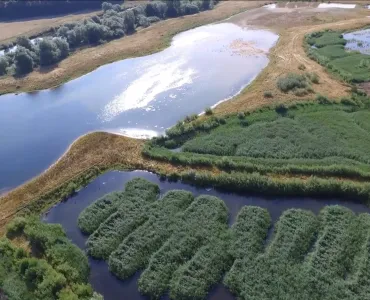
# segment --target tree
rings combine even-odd
[[[3,55],[1,58],[0,56],[0,76],[5,74],[7,73],[8,61]]]
[[[131,10],[127,10],[121,13],[120,12],[120,16],[122,16],[124,24],[124,25],[126,32],[133,32],[135,29],[135,15],[133,11]]]
[[[53,64],[59,61],[60,60],[61,52],[54,41],[50,38],[44,38],[39,44],[39,49],[40,65],[44,66]]]
[[[107,10],[111,10],[113,9],[113,5],[112,4],[107,2],[103,2],[102,4],[102,8],[104,12],[109,11]]]
[[[109,30],[107,26],[102,25],[90,22],[86,24],[86,30],[88,42],[91,44],[95,44],[98,43],[106,38],[109,34]]]
[[[18,46],[16,52],[15,50],[14,61],[15,65],[17,74],[25,74],[30,72],[34,69],[33,68],[34,63],[33,62],[32,55],[29,50],[24,47],[20,46]]]
[[[29,38],[25,37],[26,36],[21,36],[16,39],[16,44],[25,48],[29,50],[33,51],[34,48],[32,43]]]
[[[69,50],[70,51],[68,42],[64,39],[60,38],[54,38],[53,41],[56,45],[60,52],[60,55],[59,60],[66,58],[69,54]]]

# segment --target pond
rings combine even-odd
[[[347,40],[347,43],[345,47],[347,50],[358,51],[364,54],[370,55],[370,29],[363,29],[365,30],[361,30],[344,34],[343,33],[343,38]]]
[[[255,78],[268,63],[268,52],[278,39],[276,34],[265,30],[245,29],[230,23],[221,23],[201,27],[176,35],[170,47],[158,53],[143,57],[128,59],[103,66],[88,74],[56,88],[32,93],[12,94],[0,96],[0,144],[0,190],[16,186],[40,173],[59,157],[76,138],[91,131],[108,131],[136,137],[150,137],[161,133],[187,115],[202,112],[205,108],[216,104],[235,95]]]
[[[64,228],[69,238],[80,248],[84,249],[87,237],[82,234],[77,226],[77,219],[82,210],[94,201],[107,193],[118,190],[123,190],[126,182],[136,177],[142,177],[150,181],[159,185],[162,195],[169,190],[176,189],[181,189],[190,191],[196,196],[202,194],[206,194],[216,196],[222,199],[229,209],[229,226],[233,223],[239,210],[246,205],[253,205],[267,208],[273,221],[277,220],[284,210],[291,208],[297,208],[308,209],[317,214],[325,205],[332,205],[339,204],[347,207],[357,213],[362,212],[370,212],[369,208],[362,204],[335,199],[316,199],[299,197],[293,198],[275,197],[271,198],[259,197],[252,195],[239,195],[218,191],[211,188],[199,188],[179,182],[160,181],[157,175],[144,171],[124,172],[112,171],[100,176],[70,199],[55,206],[44,217],[44,221],[50,223],[60,223]],[[105,300],[116,300],[119,294],[121,299],[140,300],[147,299],[138,293],[137,282],[140,274],[137,274],[128,280],[124,281],[120,281],[109,272],[107,264],[103,261],[94,260],[90,258],[91,273],[90,274],[90,282],[95,290],[103,295]],[[234,298],[226,288],[219,284],[209,293],[208,300],[230,300]]]

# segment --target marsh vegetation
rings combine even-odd
[[[358,83],[370,80],[370,59],[369,55],[363,54],[357,51],[350,51],[345,48],[347,41],[343,38],[343,34],[341,32],[333,31],[323,31],[310,34],[306,36],[306,42],[309,46],[306,46],[308,56],[327,68],[331,72],[338,75],[344,80],[351,83]]]
[[[332,295],[342,295],[344,299],[364,299],[369,295],[366,287],[370,282],[370,277],[366,268],[366,263],[369,252],[367,245],[370,238],[370,215],[365,213],[357,215],[347,208],[340,206],[326,206],[317,216],[310,211],[299,209],[290,209],[284,212],[276,223],[272,224],[269,212],[264,208],[253,206],[244,206],[240,211],[233,225],[228,227],[228,210],[224,202],[217,197],[201,195],[195,198],[190,192],[179,190],[169,191],[160,198],[155,197],[147,208],[145,219],[139,211],[133,210],[130,201],[132,185],[153,186],[151,182],[138,178],[127,183],[126,191],[116,192],[113,197],[119,201],[118,210],[124,210],[128,202],[127,212],[131,212],[131,219],[137,219],[137,226],[132,227],[123,235],[115,236],[117,246],[106,259],[111,272],[123,280],[142,270],[138,283],[140,292],[157,299],[168,292],[171,299],[205,299],[211,287],[223,281],[233,294],[242,299],[256,299],[281,297],[285,299],[296,299],[296,294],[305,299],[332,299]],[[105,215],[108,195],[93,203],[82,212],[81,216],[94,218],[93,210],[99,215],[99,206]],[[136,201],[145,201],[147,190],[144,190],[143,199],[135,195]],[[273,226],[273,238],[268,238],[269,229]],[[103,232],[102,237],[110,235],[113,231]],[[101,224],[109,222],[109,215]],[[116,198],[117,193],[121,193],[122,198]],[[117,207],[117,202],[112,202],[113,206]]]

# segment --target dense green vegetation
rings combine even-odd
[[[181,215],[194,199],[191,193],[183,191],[169,191],[160,201],[156,201],[150,210],[151,214],[146,222],[136,230],[129,235],[109,257],[109,265],[110,269],[114,274],[123,279],[132,275],[139,269],[143,268],[147,265],[151,255],[159,249],[175,230],[174,226],[180,219]]]
[[[370,235],[370,214],[356,215],[348,209],[340,206],[327,206],[316,216],[312,212],[300,209],[290,209],[284,212],[276,223],[272,233],[270,216],[266,209],[253,206],[246,206],[241,209],[232,228],[228,227],[228,211],[222,200],[212,196],[199,196],[195,200],[190,192],[174,190],[169,192],[162,198],[151,203],[147,213],[147,220],[130,232],[109,256],[108,263],[111,271],[121,279],[129,277],[139,270],[144,270],[139,279],[138,284],[140,292],[153,298],[159,298],[168,291],[171,299],[204,299],[211,287],[223,280],[225,285],[240,299],[349,299],[365,299],[369,297],[370,274],[368,266]],[[100,206],[103,211],[107,211],[107,206]],[[136,214],[141,218],[141,211],[137,210]],[[124,209],[124,201],[119,208]],[[108,235],[112,232],[102,232]]]
[[[114,213],[109,216],[92,234],[87,241],[87,250],[88,254],[96,258],[103,258],[107,259],[110,255],[124,239],[129,233],[147,221],[150,215],[153,201],[156,200],[159,193],[159,187],[141,178],[138,178],[131,181],[126,185],[126,189],[123,193],[121,203],[117,208]],[[88,212],[86,212],[84,217],[94,218],[94,215],[87,216]],[[88,231],[92,232],[92,228],[87,227]]]
[[[62,300],[81,299],[93,299],[98,300],[103,298],[94,292],[88,282],[89,269],[87,257],[79,248],[71,243],[66,237],[65,233],[60,225],[48,224],[43,223],[37,218],[18,218],[8,225],[7,238],[0,239],[0,288],[6,299],[13,300],[41,300],[58,299]],[[28,249],[15,246],[11,241],[13,238],[23,239],[29,243]]]
[[[311,83],[318,84],[319,80],[317,73],[313,73],[297,74],[291,73],[287,75],[280,77],[277,82],[277,85],[280,90],[286,93],[291,91],[297,96],[303,96],[313,92],[311,85]],[[270,97],[269,95],[265,95],[265,97]]]
[[[344,48],[346,41],[340,32],[330,31],[314,32],[306,36],[307,47],[308,56],[326,67],[332,72],[339,75],[343,80],[354,83],[362,82],[370,80],[370,60],[369,55],[362,54],[356,51],[349,51]]]
[[[101,16],[95,16],[79,22],[69,23],[53,29],[51,35],[45,37],[41,40],[36,40],[33,44],[27,37],[21,37],[17,39],[15,45],[18,48],[13,52],[7,52],[5,56],[0,60],[0,76],[8,72],[12,74],[25,74],[31,72],[35,67],[51,65],[57,63],[68,56],[71,51],[85,45],[94,45],[99,44],[131,34],[135,31],[137,27],[148,27],[150,24],[166,18],[198,13],[200,11],[212,9],[217,0],[170,0],[168,1],[153,1],[149,3],[138,5],[132,8],[106,2],[101,5],[104,12]],[[7,50],[11,45],[3,46]]]

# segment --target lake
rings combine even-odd
[[[126,172],[112,171],[98,177],[85,188],[80,191],[73,197],[53,207],[44,217],[44,221],[50,223],[58,223],[62,225],[65,230],[67,235],[73,242],[82,249],[85,249],[86,236],[82,234],[77,226],[77,219],[82,210],[97,199],[110,192],[124,189],[125,183],[136,177],[142,177],[150,181],[159,185],[162,195],[168,191],[174,189],[183,189],[192,192],[195,196],[205,194],[216,196],[223,200],[227,206],[230,214],[229,221],[229,225],[233,224],[237,214],[242,207],[246,205],[251,205],[263,207],[269,211],[273,223],[279,218],[283,211],[292,208],[298,208],[307,209],[317,213],[326,205],[334,205],[339,204],[347,207],[357,213],[362,212],[370,212],[369,208],[363,204],[336,199],[318,199],[299,197],[290,198],[286,197],[273,197],[269,198],[252,195],[239,195],[220,191],[210,188],[200,188],[179,182],[160,181],[158,175],[143,171]],[[90,258],[89,260],[91,269],[90,278],[90,282],[95,290],[103,295],[105,300],[127,299],[134,300],[141,300],[148,299],[139,293],[137,286],[138,274],[127,280],[121,281],[109,272],[107,264],[103,261],[94,260]],[[213,289],[208,296],[208,300],[232,300],[234,298],[226,288],[220,284]],[[116,295],[120,295],[119,299]]]
[[[88,74],[65,84],[57,88],[29,93],[0,95],[0,143],[0,191],[12,188],[39,174],[54,162],[77,137],[92,131],[107,131],[135,137],[150,137],[164,133],[165,129],[173,125],[179,120],[190,114],[199,114],[206,108],[214,105],[235,95],[255,78],[268,63],[268,51],[276,43],[278,36],[270,31],[242,28],[229,22],[204,26],[178,34],[173,39],[170,47],[158,53],[148,56],[124,60],[103,66]]]

